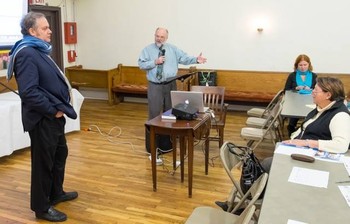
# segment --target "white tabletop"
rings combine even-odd
[[[28,133],[24,132],[22,123],[21,114],[21,101],[19,96],[12,92],[9,92],[0,94],[0,122],[1,126],[0,131],[0,157],[12,154],[13,151],[30,146],[30,139]],[[76,89],[72,89],[72,102],[73,106],[77,113],[78,118],[74,120],[67,117],[66,118],[65,132],[67,133],[73,131],[80,130],[80,109],[83,102],[84,98]]]
[[[293,91],[285,91],[283,107],[281,114],[283,117],[287,117],[304,118],[310,111],[316,107],[313,101],[311,94],[301,94],[297,92]]]
[[[293,160],[290,156],[275,153],[273,159],[272,165],[259,219],[259,224],[287,224],[288,220],[292,220],[312,224],[349,223],[350,217],[350,208],[338,187],[337,181],[350,180],[349,176],[345,168],[344,164],[317,160],[313,163],[310,163]],[[298,167],[330,172],[327,188],[315,187],[289,182],[288,179],[294,166]],[[345,186],[350,184],[341,184]]]

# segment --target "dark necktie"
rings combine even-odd
[[[157,64],[157,71],[156,78],[159,80],[161,80],[163,75],[162,76],[163,70],[163,64],[159,64],[158,66]],[[159,52],[158,57],[164,56],[165,50],[162,49],[163,45],[159,48]]]

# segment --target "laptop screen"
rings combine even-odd
[[[174,108],[177,104],[182,103],[187,103],[191,106],[197,109],[198,109],[199,112],[205,112],[205,110],[203,100],[203,92],[187,91],[171,91],[171,95],[172,107]]]

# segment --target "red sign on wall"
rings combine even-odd
[[[29,5],[45,5],[45,0],[29,0]]]

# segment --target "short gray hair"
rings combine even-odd
[[[24,35],[30,35],[29,30],[31,28],[36,28],[36,24],[37,20],[38,19],[46,16],[42,13],[37,12],[33,12],[31,11],[23,17],[20,24],[21,28],[21,33]]]

